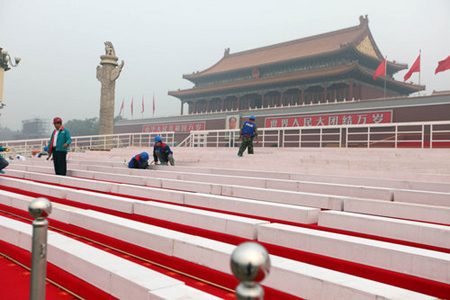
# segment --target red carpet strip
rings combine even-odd
[[[0,240],[0,267],[0,279],[2,288],[1,299],[7,300],[11,300],[15,299],[20,300],[29,298],[29,291],[31,272],[21,264],[29,267],[31,260],[31,256],[29,252],[18,247],[11,245]],[[58,281],[66,283],[63,287],[63,289],[48,281],[46,283],[46,293],[45,295],[47,300],[60,299],[80,299],[79,297],[85,298],[94,297],[90,299],[103,299],[108,300],[117,299],[70,274],[51,264],[47,264],[47,278],[58,278]],[[14,261],[9,259],[8,257],[14,258]]]

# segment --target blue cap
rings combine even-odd
[[[252,115],[252,117],[251,115],[249,119],[251,120],[255,120],[255,116]]]
[[[45,146],[44,149],[44,151],[48,151],[49,147],[47,146]]]
[[[162,140],[162,138],[160,136],[156,136],[154,140],[154,143],[161,142]]]
[[[140,158],[144,160],[148,160],[149,158],[149,154],[147,152],[143,152],[140,154]]]

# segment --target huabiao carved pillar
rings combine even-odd
[[[120,65],[117,64],[118,58],[115,54],[114,48],[111,42],[108,41],[104,42],[105,48],[105,55],[100,56],[101,60],[100,65],[102,66],[97,66],[97,78],[101,83],[101,98],[99,120],[99,135],[113,134],[114,124],[114,110],[115,88],[115,82],[119,76],[124,64],[123,59]]]

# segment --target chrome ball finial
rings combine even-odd
[[[51,214],[52,208],[51,202],[48,199],[40,197],[35,199],[30,202],[28,209],[30,216],[35,219],[45,218]]]
[[[266,249],[260,244],[253,242],[244,242],[237,247],[233,252],[231,256],[231,268],[234,275],[241,282],[236,289],[236,293],[237,299],[263,299],[264,291],[258,283],[262,281],[269,273],[270,269],[270,258]]]

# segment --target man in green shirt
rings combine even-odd
[[[68,148],[71,142],[70,132],[62,126],[62,118],[56,117],[53,122],[55,129],[52,134],[48,146],[49,152],[53,154],[53,160],[54,164],[55,174],[65,176],[67,171],[67,166],[66,159]]]

